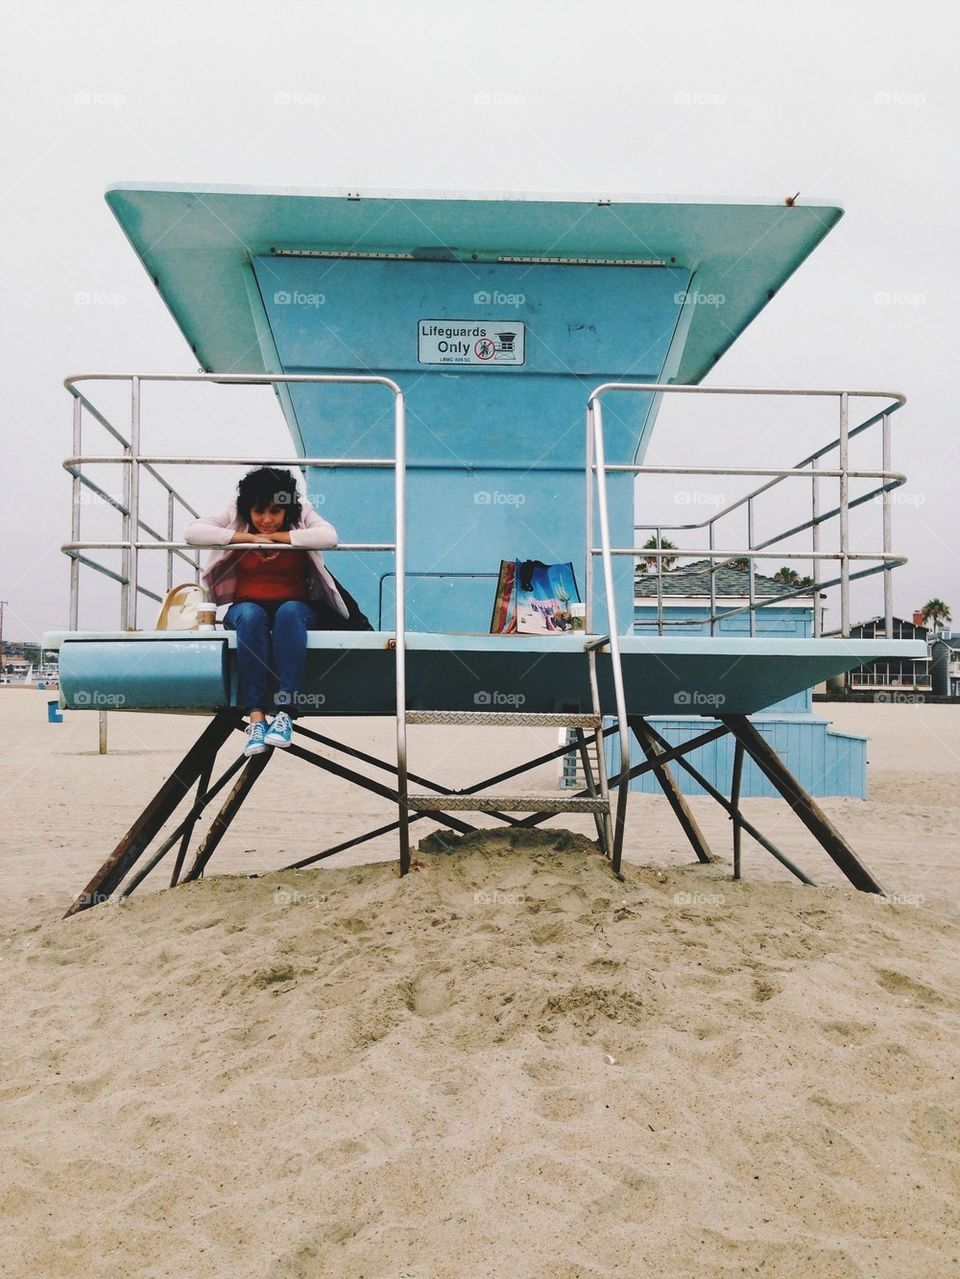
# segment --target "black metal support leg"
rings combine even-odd
[[[668,765],[661,760],[663,750],[654,739],[644,719],[638,716],[629,716],[628,724],[641,747],[648,761],[654,764],[654,775],[672,808],[700,863],[710,863],[713,859],[709,845],[674,777]]]
[[[170,881],[170,887],[175,887],[179,880],[180,875],[193,832],[197,817],[202,810],[199,801],[206,794],[212,769],[213,760],[209,760],[205,766],[197,783],[196,802],[184,825],[181,840]]]
[[[207,834],[197,851],[193,864],[182,882],[189,882],[199,878],[253,786],[272,757],[274,751],[268,750],[261,754],[249,757],[240,775],[213,821]]]
[[[733,825],[732,833],[733,851],[733,878],[738,881],[741,877],[741,842],[742,820],[739,808],[744,753],[743,744],[737,739],[735,745],[731,787],[731,805],[730,814]]]
[[[181,849],[178,855],[178,862],[186,849],[186,844],[200,814],[240,769],[246,763],[242,755],[225,770],[214,786],[200,792],[182,822],[147,860],[139,865],[131,876],[118,891],[120,897],[130,896],[164,858],[178,839],[181,840]]]
[[[183,799],[193,784],[213,762],[219,749],[240,721],[238,711],[226,710],[217,713],[171,775],[167,779],[85,888],[65,913],[64,919],[109,898],[144,852]]]
[[[764,773],[854,887],[862,891],[882,894],[883,890],[871,873],[860,861],[846,840],[799,782],[789,771],[774,750],[744,715],[729,715],[720,717],[753,760]]]

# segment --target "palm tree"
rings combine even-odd
[[[935,631],[940,628],[941,624],[952,620],[950,607],[938,597],[934,597],[925,604],[920,611],[925,623]]]
[[[799,589],[814,586],[814,579],[809,576],[802,576],[793,568],[789,566],[783,566],[773,575],[773,579],[786,585]]]
[[[677,556],[647,556],[642,560],[643,568],[639,571],[655,570],[659,558],[666,572],[673,567],[676,562]],[[652,535],[643,545],[643,550],[674,550],[678,549],[674,543],[666,538],[657,539],[656,535]]]

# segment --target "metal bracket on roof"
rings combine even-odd
[[[410,251],[376,250],[286,248],[271,246],[270,255],[285,257],[332,259],[464,261],[495,264],[629,267],[666,267],[666,259],[641,258],[580,257],[531,254],[500,254],[493,251],[481,250],[463,251],[446,247],[431,246]]]

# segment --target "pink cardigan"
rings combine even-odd
[[[230,546],[230,539],[235,532],[244,530],[243,522],[238,518],[236,502],[217,515],[204,516],[188,524],[184,530],[184,540],[193,546],[217,548],[208,560],[202,575],[202,583],[215,604],[232,603],[236,587],[236,555],[249,548],[245,545]],[[319,551],[337,546],[338,538],[335,528],[318,514],[309,502],[303,500],[301,521],[290,530],[291,545],[303,548],[308,554],[311,598],[323,600],[344,618],[349,617],[349,612]]]

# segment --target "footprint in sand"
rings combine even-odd
[[[453,974],[451,968],[433,965],[425,968],[409,983],[405,996],[405,1001],[408,1008],[419,1016],[428,1017],[434,1016],[446,1010],[453,1003],[454,993]]]
[[[909,997],[916,1003],[924,1005],[939,1005],[946,1002],[943,996],[933,987],[894,970],[875,969],[877,981],[883,989],[889,993]]]
[[[542,1117],[553,1122],[564,1123],[583,1119],[591,1107],[591,1101],[584,1093],[569,1089],[549,1089],[535,1103],[535,1111]]]
[[[820,1023],[821,1029],[826,1037],[842,1044],[860,1044],[865,1043],[873,1037],[875,1033],[874,1028],[868,1024],[850,1020],[834,1020]]]

